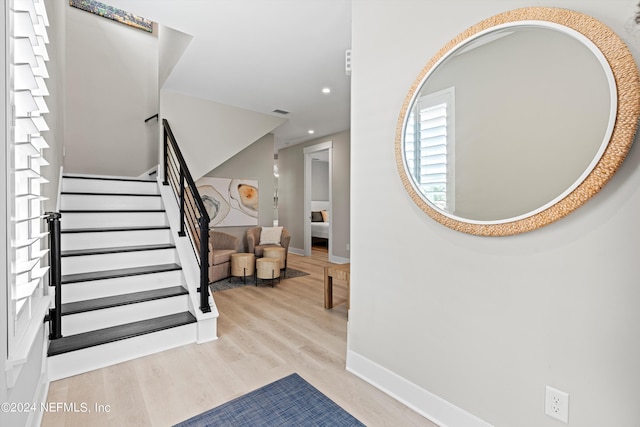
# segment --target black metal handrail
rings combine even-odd
[[[200,267],[200,310],[204,313],[210,312],[208,285],[208,262],[209,254],[208,239],[210,219],[206,210],[204,204],[167,120],[163,118],[163,142],[164,152],[163,161],[164,173],[163,184],[172,186],[180,208],[180,236],[186,235],[185,226],[188,230],[190,239]]]
[[[44,217],[48,224],[49,228],[49,286],[55,287],[55,295],[54,308],[50,308],[48,317],[49,323],[49,340],[57,339],[62,337],[61,328],[61,287],[61,233],[60,222],[61,214],[57,212],[46,212]]]
[[[146,123],[148,122],[154,118],[158,119],[159,117],[158,113],[155,114],[144,120],[145,124]]]

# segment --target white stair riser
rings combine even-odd
[[[91,311],[75,314],[62,316],[62,335],[66,336],[143,320],[188,311],[188,294],[175,297],[167,298],[139,303],[125,305],[104,309]]]
[[[168,221],[164,212],[119,212],[89,213],[81,213],[63,212],[61,219],[61,228],[64,230],[82,228],[112,227],[131,226],[153,226],[168,225]]]
[[[158,184],[154,181],[146,182],[109,180],[93,179],[82,179],[67,177],[63,177],[62,191],[67,192],[93,192],[116,193],[143,194],[159,194]]]
[[[159,230],[151,230],[107,232],[71,233],[63,233],[61,237],[61,248],[63,251],[68,250],[74,250],[94,248],[105,248],[127,246],[132,246],[156,244],[172,243],[170,229],[161,229]]]
[[[153,250],[129,252],[123,252],[108,254],[101,254],[80,256],[62,257],[61,262],[61,270],[63,275],[128,268],[155,265],[178,263],[178,258],[175,249],[164,249],[160,250]]]
[[[181,270],[140,275],[84,282],[72,283],[62,285],[61,298],[63,303],[74,302],[90,299],[112,296],[130,293],[183,285],[183,276]]]
[[[61,210],[102,210],[127,209],[131,210],[138,209],[154,210],[163,208],[161,197],[153,196],[95,195],[71,194],[61,194]]]
[[[186,325],[111,343],[59,355],[48,358],[48,370],[49,380],[53,381],[137,358],[195,342],[197,337],[197,328],[195,323]]]

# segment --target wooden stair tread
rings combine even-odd
[[[195,316],[188,312],[179,313],[145,320],[83,333],[64,337],[51,341],[48,350],[48,356],[52,356],[122,340],[196,322]]]
[[[63,275],[61,279],[62,284],[90,281],[140,275],[172,271],[181,269],[180,265],[174,263],[172,264],[155,265],[149,266],[137,267],[111,270]]]
[[[132,304],[161,299],[174,297],[188,294],[188,291],[182,286],[175,286],[171,287],[150,290],[93,299],[62,304],[62,308],[61,315],[67,315],[74,314]]]
[[[93,255],[112,254],[117,253],[136,252],[157,250],[170,249],[174,249],[175,245],[171,243],[166,243],[164,244],[145,245],[133,246],[114,247],[102,248],[97,248],[74,250],[61,251],[61,257],[67,257]]]
[[[74,210],[60,210],[60,213],[105,213],[154,213],[158,212],[159,213],[166,212],[165,209],[76,209]]]
[[[61,230],[61,233],[82,233],[105,232],[135,231],[160,230],[167,229],[171,228],[167,225],[159,225],[155,226],[132,226],[110,227],[83,228],[73,228]]]
[[[158,183],[154,180],[145,179],[141,178],[115,177],[110,177],[88,176],[80,175],[76,176],[72,175],[63,175],[63,178],[68,179],[80,179],[87,180],[116,181],[133,182],[137,182]]]
[[[80,192],[72,191],[62,191],[61,194],[64,195],[79,195],[102,196],[124,196],[147,197],[161,197],[161,194],[134,193],[100,192],[88,192],[78,191]]]

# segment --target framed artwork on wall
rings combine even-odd
[[[131,26],[138,29],[152,33],[153,31],[153,22],[149,20],[94,0],[70,0],[69,2],[70,6],[92,13],[99,16]]]
[[[252,226],[258,225],[258,199],[259,201],[258,180],[203,177],[196,181],[196,186],[201,196],[210,219],[209,227]]]

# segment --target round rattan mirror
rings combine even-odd
[[[414,202],[433,219],[453,229],[477,235],[500,236],[526,232],[556,221],[579,207],[602,188],[620,166],[633,142],[640,110],[640,75],[630,52],[619,37],[599,21],[574,11],[552,8],[526,8],[500,14],[470,28],[443,47],[422,70],[408,93],[399,118],[396,140],[396,159],[402,182]]]

